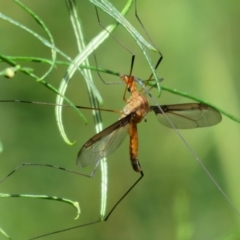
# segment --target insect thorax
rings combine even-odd
[[[135,113],[132,119],[133,122],[138,123],[144,118],[149,111],[149,106],[148,101],[145,96],[140,93],[136,91],[134,92],[132,92],[130,97],[127,101],[127,105],[124,108],[122,112],[123,112],[121,118],[124,117],[129,114],[135,112]]]

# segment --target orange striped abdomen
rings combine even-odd
[[[137,158],[138,154],[138,140],[137,125],[138,124],[131,122],[129,127],[130,143],[129,147],[130,149],[130,158],[133,169],[137,172],[141,172],[141,168],[139,162]]]

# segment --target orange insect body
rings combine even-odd
[[[137,124],[133,123],[130,123],[129,129],[130,141],[129,147],[130,151],[129,150],[130,155],[130,159],[133,169],[137,172],[141,172],[141,168],[137,157],[138,155],[138,139]]]
[[[129,130],[130,142],[129,146],[130,150],[130,158],[133,169],[137,172],[141,172],[141,168],[139,162],[137,158],[138,154],[138,139],[137,124],[141,122],[150,110],[149,105],[147,98],[143,95],[137,90],[136,85],[134,81],[134,77],[132,76],[129,77],[125,75],[121,75],[121,77],[125,82],[127,84],[127,88],[128,90],[131,94],[130,98],[127,100],[127,104],[122,111],[123,113],[121,117],[122,118],[132,113],[131,118],[129,124]]]

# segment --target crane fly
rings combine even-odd
[[[86,167],[90,165],[96,165],[96,168],[100,160],[109,156],[118,149],[128,134],[130,138],[129,151],[131,164],[134,171],[139,172],[143,175],[141,167],[138,158],[138,139],[137,124],[143,120],[149,112],[154,112],[157,117],[159,122],[163,125],[170,128],[185,129],[189,129],[205,127],[209,127],[218,124],[222,118],[221,114],[214,108],[202,103],[190,103],[166,105],[160,105],[150,106],[147,97],[139,91],[136,86],[136,78],[131,75],[120,75],[121,79],[126,83],[126,88],[130,94],[130,96],[126,101],[125,93],[123,98],[126,104],[122,111],[118,111],[106,109],[77,106],[75,107],[82,109],[116,112],[122,114],[119,120],[95,135],[84,144],[79,151],[77,157],[77,166],[82,167]],[[55,104],[20,100],[0,100],[0,102],[14,102],[50,105],[55,106]],[[95,173],[95,169],[90,176],[92,177]],[[62,105],[66,107],[70,105]]]
[[[130,75],[120,75],[121,79],[126,83],[126,88],[130,94],[130,96],[126,101],[126,90],[123,98],[126,104],[122,111],[117,111],[105,109],[96,109],[88,107],[76,106],[77,108],[84,109],[92,109],[96,110],[121,113],[121,116],[119,120],[92,137],[82,146],[77,155],[77,165],[80,167],[86,167],[90,165],[97,165],[102,158],[106,158],[118,149],[128,134],[130,138],[129,147],[130,159],[133,170],[139,172],[143,175],[138,158],[138,139],[137,124],[141,122],[149,112],[154,112],[160,123],[169,128],[185,129],[189,129],[212,126],[218,124],[222,118],[220,113],[214,108],[202,103],[188,103],[182,104],[162,105],[150,106],[147,97],[139,91],[136,86],[136,80],[134,76]],[[0,102],[12,102],[31,103],[49,105],[54,105],[56,104],[17,100],[1,100]],[[95,171],[94,170],[92,176],[93,176]]]
[[[77,159],[77,166],[84,167],[93,164],[97,165],[101,159],[107,157],[119,148],[121,144],[129,133],[130,140],[129,144],[130,154],[130,160],[134,171],[138,172],[142,172],[138,158],[138,139],[137,124],[141,122],[149,112],[153,111],[156,115],[160,123],[168,127],[175,127],[179,129],[188,129],[212,126],[220,122],[222,118],[220,113],[213,108],[205,104],[199,103],[192,103],[168,105],[150,106],[146,97],[142,93],[137,90],[134,76],[121,75],[121,77],[126,84],[126,88],[131,94],[130,98],[126,102],[127,104],[121,112],[121,116],[119,120],[92,137],[83,145],[78,154]],[[167,118],[163,116],[167,114]]]

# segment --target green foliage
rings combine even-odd
[[[133,75],[146,80],[153,70],[154,79],[159,79],[154,69],[158,56],[152,47],[134,15],[133,1],[122,3],[113,0],[111,5],[106,1],[77,1],[77,6],[67,0],[68,8],[62,3],[54,1],[34,1],[24,0],[23,3],[15,0],[2,3],[0,15],[1,21],[1,78],[0,99],[15,99],[62,103],[64,99],[72,108],[76,104],[98,108],[104,103],[104,108],[121,109],[124,103],[121,102],[124,86],[118,84],[106,85],[102,83],[97,73],[102,73],[102,78],[107,81],[118,83],[119,72],[129,72],[131,54],[109,35],[113,36],[136,55]],[[142,123],[139,135],[140,141],[139,157],[145,176],[139,184],[120,205],[113,214],[108,222],[53,235],[49,239],[125,239],[239,239],[239,217],[219,192],[182,144],[174,131],[161,127],[150,115],[147,124]],[[185,98],[208,103],[233,120],[239,122],[238,118],[227,112],[232,112],[239,116],[239,66],[239,18],[238,2],[234,3],[214,1],[197,2],[185,0],[180,2],[160,1],[137,1],[139,16],[149,34],[164,55],[164,59],[158,70],[164,78],[164,84],[157,82],[157,89],[152,94],[158,95],[162,89],[160,104],[186,102]],[[10,239],[23,239],[93,221],[104,217],[106,204],[106,184],[109,179],[109,207],[115,203],[137,177],[130,167],[127,142],[109,160],[109,174],[105,164],[101,168],[105,178],[101,178],[97,172],[93,179],[87,179],[64,172],[49,169],[35,168],[22,169],[1,184],[1,192],[31,193],[32,199],[1,199],[0,232]],[[50,107],[34,106],[1,103],[0,128],[2,147],[0,166],[0,176],[4,176],[22,162],[45,163],[74,169],[76,155],[82,144],[94,134],[93,124],[96,132],[101,130],[101,117],[98,112],[94,113],[95,119],[87,112],[75,114],[71,109],[56,108],[57,120],[54,120],[54,110]],[[204,163],[213,176],[239,209],[239,180],[239,125],[224,117],[222,124],[212,128],[181,132]],[[80,203],[82,212],[79,220],[73,221],[73,212],[64,204],[38,200],[46,195],[64,196],[66,198],[52,197],[56,200],[77,199]],[[103,116],[105,126],[115,121],[118,116],[108,114]],[[99,26],[93,4],[98,5],[101,23],[108,31]],[[63,142],[57,131],[56,122],[65,142],[76,145],[70,147]],[[122,10],[123,17],[113,6]],[[90,121],[88,126],[83,125],[82,121]],[[97,66],[93,56],[93,52],[97,59]],[[22,194],[14,195],[9,196],[27,196]]]

